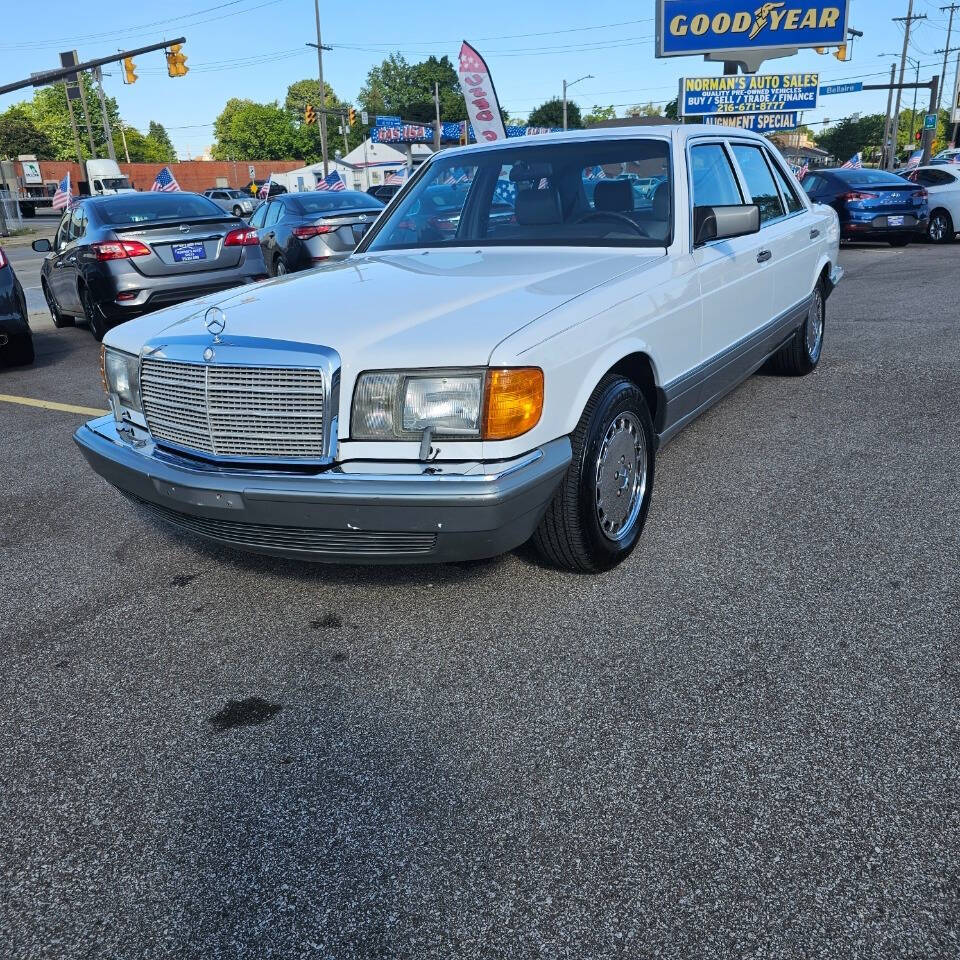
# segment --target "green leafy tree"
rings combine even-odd
[[[665,118],[673,120],[679,120],[679,102],[678,97],[667,103],[664,109],[663,114]]]
[[[38,159],[45,160],[54,159],[54,147],[46,133],[40,129],[25,107],[16,104],[0,115],[0,157],[13,159],[22,154],[34,154]]]
[[[845,161],[858,152],[866,152],[870,158],[882,150],[885,117],[881,114],[871,114],[858,119],[846,118],[835,125],[821,132],[816,138],[817,145],[839,160]]]
[[[276,103],[262,104],[246,99],[230,98],[215,121],[214,128],[216,143],[213,149],[213,156],[219,160],[278,160],[298,157],[299,147],[297,132],[290,114]]]
[[[598,105],[594,105],[590,112],[583,117],[584,125],[589,126],[607,120],[616,119],[616,113],[615,108],[611,105],[604,107]]]
[[[129,153],[130,161],[134,163],[142,162],[149,163],[170,163],[176,161],[176,155],[171,145],[166,144],[156,138],[152,133],[144,135],[134,128],[124,127],[123,133],[118,129],[114,129],[114,141],[117,158],[123,160]],[[124,148],[124,136],[126,141],[126,148]]]
[[[540,127],[561,127],[563,123],[563,105],[560,97],[544,102],[529,114],[529,126]],[[575,103],[569,100],[567,106],[568,126],[571,130],[584,127],[580,107]]]
[[[370,68],[366,81],[359,94],[358,100],[370,114],[395,115],[408,119],[407,112],[410,104],[414,98],[413,91],[414,80],[412,67],[400,53],[389,55],[380,65]]]
[[[176,152],[173,144],[166,130],[162,124],[151,120],[148,127],[147,139],[156,144],[157,151],[161,154],[159,158],[156,162],[174,162],[177,158]]]
[[[660,108],[651,102],[634,105],[627,109],[626,116],[635,118],[656,117],[660,117],[664,115]]]

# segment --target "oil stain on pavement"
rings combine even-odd
[[[272,719],[283,707],[278,704],[273,704],[258,697],[252,697],[241,701],[229,700],[225,707],[209,719],[214,731],[220,733],[237,727],[257,725]]]

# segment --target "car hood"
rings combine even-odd
[[[205,312],[215,304],[226,314],[223,344],[259,342],[265,350],[278,341],[288,351],[297,343],[331,347],[339,353],[344,364],[361,370],[376,367],[485,365],[498,343],[557,307],[599,285],[663,258],[663,248],[635,251],[500,248],[496,250],[420,251],[358,256],[329,266],[213,295],[133,320],[112,329],[106,338],[107,345],[134,353],[175,343],[186,349],[196,345],[197,361],[212,337],[205,327]]]

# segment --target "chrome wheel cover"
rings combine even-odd
[[[824,324],[824,304],[822,295],[818,290],[814,296],[814,302],[811,306],[805,327],[805,341],[808,357],[814,362],[818,360],[822,347]]]
[[[277,276],[282,276],[287,274],[287,269],[285,264],[283,260],[278,260],[276,264],[275,270]]]
[[[595,505],[600,530],[606,538],[619,543],[631,534],[638,520],[647,485],[647,454],[645,433],[639,420],[632,412],[623,412],[610,424],[601,442],[596,464],[595,479]]]
[[[946,234],[946,222],[943,216],[938,214],[930,221],[929,232],[930,238],[936,242],[941,242],[944,238]]]

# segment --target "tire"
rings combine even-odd
[[[931,242],[936,243],[952,243],[954,239],[956,231],[951,217],[948,211],[941,209],[932,212],[928,227],[928,237]]]
[[[41,284],[44,297],[51,315],[52,322],[56,328],[60,329],[66,327],[74,326],[74,317],[61,313],[51,292],[45,280]]]
[[[286,275],[290,272],[287,264],[283,256],[281,255],[276,258],[274,265],[274,275],[279,277]]]
[[[804,323],[784,345],[771,357],[770,366],[775,374],[783,376],[806,376],[816,369],[821,359],[826,319],[826,313],[824,283],[820,280],[814,290],[813,300]]]
[[[594,391],[571,438],[573,458],[532,540],[538,551],[550,564],[577,572],[597,573],[612,569],[630,556],[640,539],[650,504],[655,470],[654,427],[644,395],[633,382],[617,374],[607,374]],[[630,489],[630,501],[622,501],[623,492]]]
[[[88,288],[84,285],[80,289],[80,300],[84,310],[84,317],[95,339],[100,342],[109,329],[109,325],[101,310],[92,299]]]
[[[905,248],[911,243],[911,239],[908,237],[898,237],[898,238],[889,240],[890,246],[896,248]]]

